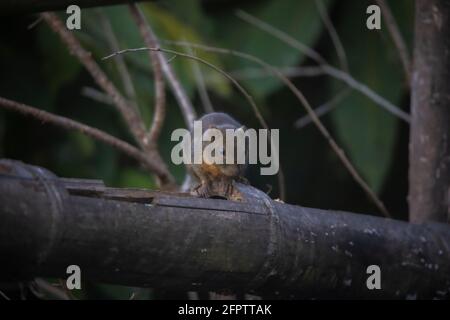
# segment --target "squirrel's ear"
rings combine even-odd
[[[236,130],[239,130],[240,129],[244,131],[247,129],[245,125],[243,125]]]

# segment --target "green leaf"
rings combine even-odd
[[[276,67],[291,67],[303,62],[304,55],[284,42],[250,24],[241,20],[236,15],[225,15],[218,24],[218,38],[224,47],[240,50],[257,56]],[[266,1],[250,4],[243,8],[246,12],[286,33],[310,47],[314,47],[322,28],[322,23],[314,1],[284,0],[286,1]],[[245,85],[256,95],[265,96],[270,94],[282,86],[278,79],[270,77],[245,81]],[[234,58],[231,63],[233,70],[245,71],[259,66],[249,61],[238,58]],[[326,7],[331,1],[324,1]]]
[[[390,166],[397,135],[399,121],[396,117],[379,106],[360,93],[353,92],[347,98],[343,100],[331,115],[338,138],[343,145],[352,162],[368,183],[376,192],[380,191]],[[385,27],[382,31],[368,30],[365,24],[367,3],[363,1],[348,1],[341,9],[337,29],[341,37],[349,61],[351,73],[354,77],[388,100],[398,105],[404,92],[404,84],[403,71],[391,42]],[[341,83],[332,82],[335,94],[342,87]]]

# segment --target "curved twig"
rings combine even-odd
[[[45,12],[47,13],[41,13],[41,15],[51,28],[51,29],[59,35],[61,39],[67,46],[71,54],[77,57],[79,60],[85,67],[99,86],[111,97],[114,102],[114,104],[119,111],[126,122],[137,143],[143,147],[145,147],[145,128],[141,118],[139,116],[134,108],[130,106],[111,81],[107,77],[94,60],[91,54],[84,49],[72,33],[68,31],[60,19],[53,13]]]
[[[124,49],[113,53],[109,55],[102,58],[102,60],[106,60],[115,57],[115,56],[132,52],[147,51],[158,51],[172,54],[194,60],[202,63],[208,66],[221,74],[233,83],[238,90],[242,93],[251,106],[261,124],[265,128],[269,128],[259,109],[254,101],[253,97],[243,88],[241,84],[230,75],[226,72],[219,68],[213,64],[203,59],[196,56],[168,49],[157,47],[141,47],[143,48],[138,48]]]
[[[317,116],[309,103],[300,90],[281,72],[276,68],[265,62],[259,58],[250,54],[244,53],[239,51],[222,48],[214,47],[198,44],[175,41],[171,41],[172,44],[183,46],[190,46],[202,49],[208,51],[236,56],[257,63],[277,77],[289,88],[302,104],[319,130],[328,142],[333,150],[354,179],[361,187],[382,213],[387,217],[391,217],[383,203],[359,174],[338,144],[334,140],[329,132]]]
[[[196,56],[168,49],[158,47],[154,48],[149,48],[145,47],[143,48],[138,48],[126,49],[119,51],[113,53],[109,55],[102,58],[102,60],[109,59],[117,55],[133,52],[146,51],[158,51],[172,54],[194,60],[206,65],[221,74],[233,83],[238,90],[242,93],[251,106],[254,112],[260,123],[265,129],[270,130],[268,125],[261,113],[253,98],[245,89],[239,82],[226,72],[219,68],[213,64],[203,59]],[[277,174],[280,192],[280,197],[283,201],[285,198],[284,175],[280,163],[279,173]],[[273,152],[278,152],[278,150],[273,150]]]
[[[154,75],[155,97],[155,103],[153,120],[147,136],[151,144],[157,144],[157,140],[160,134],[164,121],[166,113],[166,108],[165,85],[160,61],[158,57],[158,53],[153,51],[149,51],[149,55]],[[133,18],[137,25],[146,46],[151,47],[157,47],[157,42],[156,38],[145,19],[142,13],[139,9],[137,5],[133,3],[128,5]]]
[[[53,114],[43,110],[20,103],[15,101],[0,97],[0,107],[9,110],[18,112],[25,115],[31,116],[36,119],[58,126],[65,129],[77,131],[109,145],[129,156],[135,159],[146,168],[153,172],[166,184],[173,184],[174,180],[163,163],[157,162],[154,157],[149,157],[141,151],[128,143],[117,138],[105,132],[65,117]]]
[[[408,49],[399,29],[398,25],[396,21],[388,4],[385,0],[376,0],[377,4],[381,7],[381,11],[383,15],[389,32],[398,51],[403,67],[408,86],[410,86],[411,76],[411,61]]]
[[[364,84],[356,80],[347,73],[329,65],[321,66],[325,72],[330,75],[336,78],[341,80],[354,89],[362,93],[367,97],[386,110],[408,123],[410,123],[410,115],[402,110],[398,107],[393,104],[380,95],[376,93]]]
[[[264,22],[242,10],[236,10],[236,16],[246,22],[256,26],[279,39],[287,43],[291,43],[296,49],[320,64],[326,64],[326,61],[318,52],[304,44],[299,41],[292,41],[291,36],[279,30]]]
[[[314,77],[321,76],[326,74],[320,66],[302,66],[298,67],[278,67],[279,71],[290,78],[297,77]],[[246,69],[230,71],[228,73],[237,79],[255,79],[267,77],[273,77],[273,75],[266,70],[261,68],[244,68]],[[208,79],[209,82],[213,79]]]
[[[324,5],[322,0],[315,0],[315,3],[322,20],[329,34],[335,48],[342,69],[348,73],[349,71],[347,56],[345,52],[344,48],[337,32],[328,14],[327,9]]]
[[[294,48],[305,54],[316,62],[321,66],[325,73],[344,82],[351,87],[365,95],[381,107],[408,123],[410,123],[410,115],[399,108],[375,92],[365,85],[355,79],[348,73],[338,69],[330,65],[314,50],[308,47],[293,37],[263,21],[240,10],[238,17],[258,28],[270,34]]]
[[[315,114],[319,117],[321,117],[326,114],[332,110],[351,92],[351,88],[345,88],[330,100],[325,103],[314,109]],[[312,122],[312,120],[309,114],[306,115],[298,119],[294,124],[295,129],[300,129],[306,126]]]
[[[9,300],[7,301],[11,300],[7,295],[0,290],[0,297],[1,297],[5,300]]]
[[[197,86],[199,96],[202,103],[203,108],[207,114],[208,113],[214,112],[214,109],[206,87],[203,75],[199,65],[198,62],[192,61],[192,68]],[[188,47],[187,52],[192,55],[194,55],[192,48]]]
[[[156,52],[162,71],[165,76],[168,83],[177,101],[183,115],[186,125],[188,129],[192,129],[193,124],[197,117],[195,110],[188,96],[177,77],[170,64],[166,59],[165,55],[161,52]],[[156,48],[160,47],[159,41],[152,29],[150,24],[144,21],[145,29],[151,36],[153,45],[149,46]]]
[[[122,57],[117,57],[116,62],[118,72],[120,76],[124,91],[130,103],[137,111],[139,113],[137,102],[137,97],[136,93],[131,76],[128,70],[126,63]],[[99,15],[101,24],[105,33],[105,35],[109,43],[109,47],[113,50],[119,50],[119,44],[117,39],[112,28],[111,24],[106,16],[103,11],[99,10]]]
[[[103,92],[92,87],[83,87],[81,90],[81,94],[86,97],[94,101],[104,104],[108,105],[112,105],[114,104],[110,96],[109,96]]]
[[[175,180],[168,170],[166,165],[155,146],[150,144],[146,136],[146,132],[144,123],[136,108],[133,107],[121,94],[98,65],[92,57],[91,53],[87,52],[81,45],[74,35],[66,29],[64,25],[57,15],[53,13],[46,12],[40,14],[54,32],[58,34],[63,42],[68,48],[71,54],[78,58],[96,82],[111,98],[115,106],[122,116],[126,123],[134,138],[142,150],[139,154],[135,154],[135,157],[141,157],[140,161],[144,166],[148,170],[155,173],[159,180],[162,188],[172,189],[175,185]]]

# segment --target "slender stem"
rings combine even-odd
[[[138,114],[139,112],[137,101],[137,97],[136,93],[131,76],[128,70],[127,66],[123,57],[117,57],[115,60],[117,67],[118,72],[125,92],[130,104],[132,104],[135,109],[136,107]],[[110,47],[113,51],[119,50],[119,44],[117,39],[112,28],[111,24],[106,16],[103,11],[99,10],[99,15],[101,23]]]
[[[380,95],[376,93],[364,84],[356,80],[347,73],[329,65],[321,66],[325,72],[330,75],[337,79],[341,80],[347,84],[347,85],[363,94],[377,104],[394,115],[408,123],[410,123],[411,118],[409,114],[403,111],[398,107],[393,104]]]
[[[194,60],[202,63],[213,69],[225,77],[232,82],[235,86],[244,96],[251,106],[253,111],[258,119],[260,123],[265,129],[270,130],[268,125],[261,113],[253,98],[245,89],[239,82],[226,72],[221,69],[213,64],[203,59],[196,56],[168,49],[158,47],[154,48],[150,47],[145,47],[143,48],[139,48],[125,49],[111,54],[102,58],[102,60],[109,59],[118,55],[132,52],[147,51],[147,50],[154,51],[158,51],[172,54]],[[280,193],[280,197],[283,201],[285,198],[284,175],[280,163],[280,168],[277,176],[279,185]],[[279,150],[273,150],[276,154]]]
[[[347,56],[339,36],[328,14],[327,9],[324,5],[322,0],[315,0],[316,7],[317,7],[322,20],[330,36],[337,53],[342,70],[349,72]]]
[[[109,96],[103,92],[91,87],[83,87],[81,91],[81,94],[86,97],[95,101],[103,104],[112,105],[114,104],[110,96]]]
[[[61,39],[67,46],[71,54],[77,57],[79,60],[85,67],[96,82],[112,99],[116,107],[122,115],[135,139],[141,146],[145,147],[145,128],[141,119],[134,108],[130,106],[111,81],[107,77],[94,60],[91,54],[84,49],[72,33],[68,31],[60,19],[53,13],[46,12],[41,14],[41,15],[51,28],[55,32],[59,35]]]
[[[5,300],[9,300],[7,301],[11,300],[7,295],[0,290],[0,297],[4,299]]]
[[[196,56],[168,49],[157,47],[145,47],[141,48],[124,49],[116,52],[102,58],[102,60],[106,60],[122,54],[133,52],[144,51],[158,51],[172,54],[194,60],[202,63],[213,69],[225,77],[232,82],[235,86],[243,95],[249,103],[262,126],[265,128],[268,128],[268,126],[253,98],[243,87],[240,83],[229,74],[211,63],[203,59]]]
[[[166,113],[166,106],[165,85],[160,61],[158,57],[158,52],[149,51],[149,56],[154,75],[155,99],[155,103],[153,120],[148,134],[148,138],[152,144],[156,144],[163,125]],[[130,4],[129,8],[133,18],[137,25],[146,46],[151,47],[156,47],[158,43],[156,38],[145,19],[141,11],[136,4]]]
[[[197,115],[193,106],[187,94],[176,75],[172,67],[167,60],[163,52],[156,52],[163,72],[170,87],[178,103],[183,115],[186,125],[190,129],[192,129],[194,121],[197,119]],[[149,47],[159,48],[160,46],[159,41],[149,23],[147,23],[146,28],[153,40],[154,45]]]
[[[281,72],[276,68],[253,55],[234,50],[222,48],[207,46],[206,45],[174,41],[173,44],[181,46],[189,46],[202,49],[207,51],[236,56],[257,63],[277,77],[289,88],[302,104],[321,133],[328,142],[333,150],[354,179],[361,187],[381,212],[387,217],[391,217],[383,203],[359,174],[351,162],[347,157],[343,151],[335,141],[329,132],[317,116],[309,103],[300,90]],[[141,48],[139,49],[135,49],[135,51],[148,49],[146,48]]]
[[[143,151],[139,151],[140,160],[146,169],[156,174],[162,187],[172,190],[175,186],[175,180],[168,170],[155,145],[149,143],[146,134],[145,126],[141,117],[138,113],[137,108],[134,108],[121,94],[98,65],[92,57],[91,53],[86,51],[72,33],[68,31],[61,20],[53,13],[48,12],[40,14],[54,32],[58,34],[63,42],[68,48],[71,54],[78,58],[96,82],[111,98],[115,106],[122,116],[137,143]]]
[[[194,74],[196,83],[197,85],[198,93],[202,102],[203,109],[204,109],[206,113],[209,113],[214,112],[214,109],[206,87],[204,78],[198,62],[192,61],[191,66],[192,64],[192,70]],[[194,55],[194,53],[191,47],[187,47],[187,51],[190,55]]]
[[[322,67],[318,66],[301,66],[299,67],[278,67],[278,70],[290,78],[295,77],[314,77],[326,75]],[[266,70],[262,68],[246,68],[242,70],[237,70],[227,72],[237,79],[256,79],[266,77],[273,77],[273,75]],[[213,79],[208,79],[209,82]],[[170,41],[167,42],[170,43]]]
[[[381,7],[381,11],[384,17],[384,20],[386,24],[390,34],[399,54],[400,58],[404,71],[408,86],[410,86],[411,76],[411,61],[409,52],[403,37],[400,31],[397,23],[388,4],[385,0],[376,0],[377,4]]]
[[[340,92],[330,100],[318,107],[314,109],[315,114],[319,117],[321,117],[325,115],[336,107],[351,91],[351,89],[347,88]],[[312,120],[309,114],[307,114],[296,121],[294,125],[296,129],[300,129],[306,126],[312,122]]]
[[[69,130],[77,131],[109,145],[129,156],[137,160],[137,161],[160,177],[162,181],[172,182],[172,178],[167,173],[167,169],[160,164],[153,160],[153,158],[147,156],[141,151],[132,145],[96,128],[91,127],[68,118],[50,113],[43,110],[20,103],[4,98],[0,97],[0,107],[32,117],[43,122],[49,123],[60,127]]]
[[[305,54],[319,64],[323,69],[326,74],[345,82],[345,83],[366,96],[378,105],[406,122],[410,124],[410,115],[381,96],[359,81],[355,79],[348,73],[334,67],[330,65],[315,51],[289,35],[265,22],[247,13],[237,15],[241,18],[241,19],[266,32],[270,34],[294,48]]]
[[[296,49],[320,64],[326,64],[326,61],[318,52],[304,44],[299,41],[292,41],[293,38],[289,35],[260,20],[253,16],[242,10],[238,10],[235,15],[246,22],[256,26],[260,29],[268,33],[285,42],[290,44],[296,48]]]

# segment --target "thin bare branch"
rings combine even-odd
[[[389,213],[383,203],[359,174],[351,162],[347,157],[344,152],[334,140],[329,132],[316,115],[314,111],[309,103],[301,91],[287,78],[283,75],[279,73],[276,69],[273,69],[274,74],[276,74],[290,89],[295,95],[302,103],[305,108],[320,131],[327,140],[330,145],[356,182],[360,185],[369,197],[373,201],[380,211],[382,213],[387,217],[391,217]],[[264,64],[268,67],[271,65]]]
[[[156,52],[163,72],[170,87],[178,103],[183,115],[186,124],[189,129],[191,129],[195,120],[198,119],[194,108],[188,96],[177,77],[171,66],[166,59],[163,52]],[[154,32],[150,24],[146,22],[146,29],[150,34],[155,44],[149,47],[157,48],[161,47],[160,46],[159,41]]]
[[[398,107],[393,104],[380,95],[376,93],[364,84],[356,80],[347,73],[329,65],[321,66],[325,72],[335,78],[343,81],[350,87],[363,94],[377,104],[394,115],[408,123],[410,123],[410,115],[402,110]]]
[[[144,167],[158,175],[162,181],[173,183],[173,179],[163,164],[159,163],[152,158],[148,156],[135,147],[107,133],[100,130],[78,122],[68,118],[50,113],[43,110],[0,97],[0,107],[32,117],[43,122],[49,123],[60,127],[69,130],[77,131],[109,145],[129,156],[135,159],[144,166]]]
[[[193,71],[199,95],[202,102],[203,109],[204,109],[206,113],[209,113],[214,112],[214,109],[208,93],[207,90],[202,72],[198,62],[192,61],[191,66],[192,64],[192,71]],[[191,47],[187,47],[187,51],[190,55],[194,55],[194,53]]]
[[[410,115],[399,108],[376,93],[365,85],[353,78],[350,74],[336,68],[328,64],[317,52],[312,49],[307,47],[301,42],[280,30],[275,28],[267,23],[247,13],[242,12],[238,16],[245,21],[262,30],[270,34],[308,56],[320,65],[327,74],[344,82],[351,87],[365,95],[381,107],[408,123],[410,123]]]
[[[0,297],[1,297],[5,300],[9,300],[7,301],[11,300],[7,295],[0,290]]]
[[[246,22],[256,26],[262,30],[263,30],[288,44],[292,44],[297,50],[303,53],[315,61],[319,64],[326,64],[326,61],[318,52],[304,44],[299,41],[292,41],[293,38],[287,34],[275,28],[269,24],[262,21],[242,10],[237,10],[236,16]]]
[[[213,64],[203,59],[196,56],[185,53],[163,48],[157,47],[144,47],[140,48],[133,48],[120,50],[102,58],[102,60],[106,60],[115,57],[115,56],[132,52],[147,51],[156,51],[168,53],[194,60],[206,65],[221,74],[233,83],[238,90],[242,93],[251,106],[256,116],[263,127],[268,129],[269,128],[266,122],[259,109],[254,101],[253,97],[245,90],[241,84],[230,75],[226,72],[219,68]]]
[[[121,57],[117,57],[115,60],[118,72],[126,95],[129,100],[129,104],[130,104],[136,109],[138,113],[140,112],[138,108],[137,101],[137,97],[136,93],[131,76],[128,70],[125,60]],[[114,51],[119,50],[119,43],[114,33],[112,26],[107,17],[102,10],[98,10],[99,15],[101,24],[109,44],[110,49]]]
[[[277,68],[280,72],[286,76],[291,78],[298,77],[314,77],[319,76],[326,75],[323,69],[319,66],[302,66],[298,67],[281,67]],[[228,73],[237,79],[257,79],[267,77],[273,77],[273,75],[266,70],[262,68],[245,68],[247,69],[235,70]],[[212,81],[212,79],[208,79],[208,81]],[[170,41],[167,42],[170,43]]]
[[[55,32],[59,35],[61,39],[67,46],[71,54],[77,57],[79,60],[85,67],[99,86],[113,99],[115,105],[121,114],[128,126],[137,142],[143,147],[146,147],[145,130],[144,124],[134,108],[130,106],[111,81],[107,77],[94,60],[89,52],[86,51],[72,33],[68,31],[60,19],[53,13],[46,12],[41,14],[41,15],[51,28]]]
[[[226,72],[221,69],[213,64],[203,59],[196,56],[172,50],[158,47],[154,48],[148,47],[150,48],[145,47],[143,48],[139,48],[125,49],[111,54],[102,58],[102,60],[109,59],[118,55],[133,52],[146,51],[146,50],[163,52],[172,54],[194,60],[208,66],[209,67],[221,74],[233,83],[238,90],[242,93],[251,106],[253,111],[263,128],[270,130],[268,125],[261,113],[253,98],[245,89],[239,82]],[[284,175],[280,163],[280,168],[277,176],[278,178],[280,193],[280,197],[283,201],[285,198]],[[277,153],[277,150],[273,150],[273,152]],[[188,47],[191,44],[187,44]]]
[[[327,9],[324,5],[322,0],[315,0],[315,3],[320,15],[323,22],[329,34],[337,53],[341,68],[346,72],[349,72],[348,62],[346,54],[344,48],[337,32],[328,14]]]
[[[315,113],[319,118],[326,114],[332,110],[350,93],[351,89],[347,88],[340,92],[330,100],[315,109],[314,110]],[[308,114],[298,119],[294,124],[295,128],[300,129],[306,126],[312,122],[312,120],[309,114]]]
[[[30,30],[34,28],[42,21],[42,17],[38,16],[34,21],[27,26],[27,30]]]
[[[149,130],[148,137],[150,143],[156,145],[163,125],[166,113],[166,106],[165,85],[160,61],[158,52],[149,51],[149,56],[154,75],[155,99],[154,114],[152,123]],[[128,5],[133,18],[138,27],[142,37],[146,46],[151,47],[157,47],[158,43],[145,18],[138,6],[134,3]],[[114,51],[118,51],[117,47]]]
[[[200,44],[173,41],[172,43],[181,46],[190,46],[208,51],[240,57],[258,64],[265,68],[282,81],[298,99],[304,107],[319,130],[328,142],[333,150],[356,182],[362,188],[377,207],[386,217],[391,217],[383,203],[368,185],[360,175],[347,157],[344,152],[334,140],[329,132],[317,116],[309,103],[300,90],[285,76],[276,68],[265,62],[259,58],[250,54],[244,53],[239,51],[222,48],[208,46]]]
[[[176,60],[174,59],[178,56],[174,55],[168,59],[167,60],[168,65],[169,64],[174,60]]]
[[[114,103],[110,96],[109,96],[103,92],[91,87],[83,87],[81,91],[81,94],[86,97],[97,102],[104,104],[110,105],[114,105]]]
[[[86,97],[97,102],[108,105],[114,106],[114,102],[111,97],[102,91],[96,89],[92,87],[83,87],[81,90],[81,94]],[[127,100],[131,105],[132,102]]]
[[[387,27],[399,54],[403,67],[408,86],[410,86],[411,76],[411,61],[409,52],[403,37],[400,31],[397,23],[388,4],[385,0],[376,0],[377,4],[381,7],[381,11],[384,17]]]

